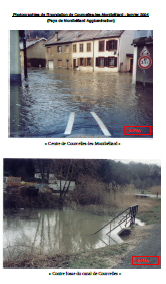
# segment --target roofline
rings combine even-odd
[[[99,37],[95,37],[95,39],[99,39],[112,38],[117,38],[118,37],[119,38],[125,30],[124,30],[119,34],[121,35],[113,36],[107,36]]]
[[[25,48],[27,49],[39,42],[39,41],[43,40],[47,41],[46,40],[45,38],[41,38],[34,43],[27,47]],[[24,50],[24,48],[20,48],[20,50]],[[34,40],[35,40],[35,39],[34,38]]]
[[[96,39],[96,37],[100,32],[94,37],[93,37],[90,39],[75,40],[72,40],[67,42],[63,42],[63,41],[58,43],[58,41],[54,43],[46,44],[48,43],[44,44],[44,46],[51,45],[56,45],[70,43],[78,42],[87,41],[93,41],[98,39],[111,38],[117,38],[118,37],[119,38],[125,30],[124,30],[119,34],[121,35],[115,36],[114,36],[98,37],[100,38],[97,37]]]

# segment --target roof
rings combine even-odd
[[[56,45],[62,43],[68,43],[77,42],[101,38],[116,37],[120,37],[124,30],[102,30],[103,31],[99,30],[61,30],[54,32],[47,40],[44,45]],[[55,34],[58,33],[58,41],[55,41]]]
[[[131,45],[137,46],[147,44],[153,44],[153,37],[147,37],[149,38],[146,37],[142,37],[144,38],[140,38],[134,39],[132,44]]]
[[[47,40],[44,38],[36,38],[34,39],[27,39],[26,42],[26,48],[28,48],[37,43],[40,41],[44,40],[45,41]],[[20,45],[20,50],[23,50],[24,49],[23,42],[21,42]]]
[[[95,39],[104,38],[116,37],[120,37],[121,35],[124,31],[125,30],[101,30],[95,37]]]

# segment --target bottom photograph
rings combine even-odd
[[[161,160],[132,159],[134,160],[117,159],[14,159],[4,158],[3,182],[3,269],[11,268],[16,269],[45,269],[50,268],[61,269],[161,269]]]

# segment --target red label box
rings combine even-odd
[[[132,265],[159,265],[159,256],[132,256]],[[157,264],[153,263],[154,264],[149,263],[149,258],[158,258],[158,262]],[[134,260],[138,263],[133,263],[133,258],[137,258],[135,259]],[[155,262],[155,259],[154,260]]]
[[[124,130],[124,135],[151,135],[151,126],[124,126]],[[148,131],[150,130],[150,133],[140,133],[142,132],[141,129],[141,128],[145,128],[149,128]],[[127,131],[125,128],[129,128]],[[142,129],[143,130],[145,129]],[[125,131],[126,130],[126,133]]]

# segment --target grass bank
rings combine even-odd
[[[155,200],[154,198],[154,203],[156,203],[156,205],[149,208],[148,212],[145,207],[145,210],[142,209],[140,213],[137,214],[137,217],[143,222],[147,225],[153,224],[161,222],[161,199],[156,198]]]
[[[56,254],[52,257],[45,255],[40,254],[36,255],[27,255],[22,258],[16,260],[12,260],[10,257],[7,261],[4,261],[4,267],[23,268],[40,268],[73,269],[87,269],[91,268],[98,269],[103,268],[108,268],[108,263],[107,259],[110,258],[115,259],[121,257],[127,250],[129,244],[123,243],[125,244],[121,244],[113,246],[109,246],[102,248],[94,250],[85,251],[73,254],[64,254],[60,252]]]

